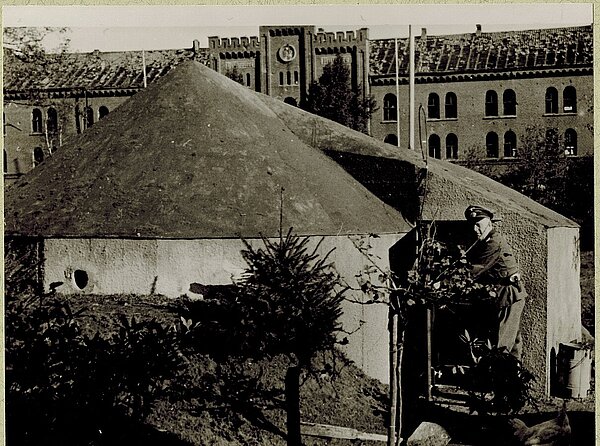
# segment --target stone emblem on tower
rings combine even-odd
[[[286,44],[280,48],[278,52],[279,58],[284,62],[289,62],[293,60],[296,56],[296,50],[293,45],[289,44]]]

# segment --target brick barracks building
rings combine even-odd
[[[379,108],[371,117],[370,135],[406,150],[409,130],[408,39],[398,39],[399,102],[396,95],[395,39],[370,40],[368,28],[345,32],[325,32],[312,26],[260,26],[259,36],[235,38],[209,37],[208,48],[201,48],[197,41],[188,49],[141,52],[75,53],[57,55],[42,76],[27,75],[22,62],[9,50],[4,50],[4,173],[7,184],[37,165],[71,135],[82,132],[116,108],[130,96],[165,74],[182,61],[194,58],[222,74],[237,73],[247,87],[295,105],[303,105],[311,82],[318,80],[324,67],[340,54],[350,68],[353,88],[374,96]],[[593,39],[591,26],[485,33],[478,24],[475,33],[429,37],[425,28],[415,39],[415,109],[418,117],[416,149],[436,158],[462,161],[470,156],[497,164],[517,159],[528,127],[536,126],[557,137],[569,156],[591,155],[593,151]]]

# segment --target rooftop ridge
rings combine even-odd
[[[442,38],[449,37],[447,38],[458,37],[482,37],[494,35],[508,35],[521,34],[535,32],[544,32],[564,30],[575,31],[584,31],[587,27],[591,33],[593,29],[592,23],[588,25],[582,25],[563,27],[541,28],[533,28],[522,30],[485,31],[477,32],[468,32],[452,34],[427,34],[425,38]],[[375,39],[369,39],[370,42],[385,41],[394,41],[396,38],[379,38]],[[398,38],[399,42],[408,40],[407,36],[406,37]],[[415,35],[415,40],[423,39],[421,35]]]

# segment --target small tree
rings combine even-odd
[[[403,409],[402,386],[400,369],[403,363],[404,341],[412,309],[419,307],[443,309],[466,303],[484,304],[492,301],[495,295],[493,287],[476,282],[471,275],[471,267],[465,257],[466,251],[463,247],[445,245],[435,238],[435,224],[419,229],[419,243],[414,264],[404,275],[381,268],[371,252],[371,246],[367,239],[354,240],[355,246],[369,262],[364,271],[358,276],[360,289],[368,298],[360,304],[385,304],[389,306],[390,352],[391,374],[390,379],[391,399],[390,422],[387,445],[394,446],[399,443]],[[533,377],[523,366],[504,349],[500,350],[479,339],[471,339],[467,333],[464,340],[470,350],[473,361],[470,378],[478,384],[478,389],[466,388],[471,396],[471,408],[481,414],[492,412],[513,412],[519,410],[526,402],[531,401],[529,384]]]
[[[541,204],[578,222],[591,240],[593,229],[593,205],[594,199],[593,156],[568,157],[565,153],[564,142],[555,129],[548,129],[538,126],[529,126],[520,138],[520,144],[516,159],[507,165],[499,165],[480,161],[474,148],[467,151],[465,166],[477,171],[531,198]]]
[[[227,69],[225,73],[225,76],[234,81],[244,86],[244,82],[243,75],[238,69],[237,65],[236,65],[231,69]]]
[[[318,115],[337,122],[353,129],[366,133],[368,129],[368,122],[373,112],[377,109],[375,99],[371,96],[363,98],[360,92],[361,89],[359,85],[356,90],[352,89],[350,69],[339,54],[334,60],[326,65],[318,82],[313,82],[309,87],[308,98],[303,108]]]
[[[310,367],[311,359],[317,352],[332,348],[336,342],[336,334],[341,328],[338,319],[341,314],[341,304],[346,287],[341,286],[339,276],[328,259],[330,252],[321,259],[317,253],[320,243],[312,250],[308,249],[309,239],[295,236],[290,230],[286,236],[274,241],[263,238],[264,248],[257,249],[245,242],[246,249],[241,252],[248,266],[237,286],[239,290],[239,304],[244,306],[244,315],[239,325],[239,338],[242,342],[242,348],[248,355],[263,357],[282,353],[288,355],[292,362],[286,373],[286,392],[288,445],[301,445],[300,434],[299,391],[301,369]]]
[[[546,206],[556,209],[562,201],[566,184],[566,175],[568,168],[568,161],[557,131],[550,129],[546,130],[539,127],[529,127],[522,138],[521,149],[518,154],[520,162],[516,163],[510,171],[499,177],[500,181]]]

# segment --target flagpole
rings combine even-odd
[[[146,67],[145,52],[142,48],[142,60],[143,76],[143,80],[144,88],[147,88],[147,82]]]
[[[399,88],[399,68],[398,45],[398,38],[395,38],[395,55],[396,85],[396,121],[397,123],[396,128],[397,142],[397,146],[400,147],[400,110],[399,103],[400,105]]]
[[[415,136],[415,80],[414,76],[415,66],[415,58],[414,37],[412,33],[412,25],[409,25],[409,149],[414,150],[415,146],[414,140]]]

